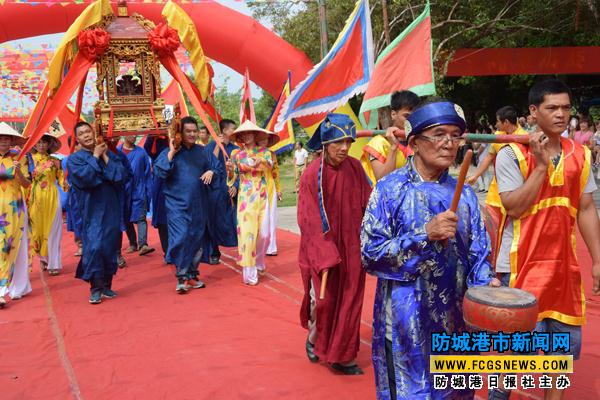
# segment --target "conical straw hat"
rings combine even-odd
[[[15,145],[22,146],[26,141],[26,139],[9,125],[4,122],[0,122],[0,136],[9,136],[13,138],[13,144]]]
[[[250,120],[247,120],[241,124],[234,132],[232,138],[234,141],[239,142],[239,138],[242,133],[251,132],[255,132],[255,141],[258,142],[267,138],[267,135],[270,134],[270,131],[264,129],[251,122]]]

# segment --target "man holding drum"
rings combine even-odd
[[[488,259],[490,244],[480,212],[477,198],[471,187],[464,186],[457,213],[448,210],[458,181],[447,172],[454,161],[466,127],[463,111],[458,105],[445,101],[438,101],[420,106],[408,117],[405,130],[414,155],[409,158],[406,166],[387,175],[375,185],[363,221],[361,237],[362,260],[366,271],[378,277],[374,309],[372,357],[374,366],[378,400],[397,399],[428,399],[473,398],[474,392],[469,390],[435,389],[429,369],[432,332],[445,332],[449,334],[465,329],[461,305],[467,287],[484,285],[499,286],[500,282],[494,278]]]
[[[529,291],[536,296],[539,306],[538,323],[534,330],[544,332],[561,332],[570,334],[570,353],[578,360],[581,349],[581,326],[585,321],[584,311],[585,305],[580,271],[576,256],[574,238],[576,221],[592,258],[593,292],[600,295],[600,224],[592,196],[596,186],[591,173],[591,157],[589,149],[567,138],[561,138],[561,134],[567,127],[571,109],[571,91],[563,82],[553,79],[536,84],[529,92],[529,109],[541,131],[531,134],[529,146],[511,144],[501,149],[496,160],[496,175],[502,204],[507,212],[508,220],[499,233],[502,238],[496,265],[510,265],[510,273],[500,274],[504,285]],[[557,389],[547,389],[546,398],[561,399],[563,391]],[[508,398],[508,393],[500,393],[497,399]]]

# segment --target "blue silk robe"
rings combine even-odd
[[[208,200],[210,209],[214,211],[208,214],[208,228],[203,241],[203,249],[202,262],[209,262],[209,255],[213,255],[217,246],[233,247],[237,247],[237,196],[231,198],[228,193],[227,174],[224,156],[220,150],[216,159],[214,156],[214,151],[217,143],[213,141],[206,145],[205,151],[213,156],[212,158],[217,164],[216,168],[221,172],[213,177],[213,183],[208,190]],[[231,155],[232,151],[240,147],[230,143],[223,145],[228,155]],[[236,181],[234,185],[237,189],[240,183]]]
[[[130,195],[129,204],[130,213],[128,222],[137,222],[146,218],[146,214],[149,203],[150,179],[151,175],[150,166],[150,160],[145,150],[138,146],[134,146],[133,150],[126,154],[123,151],[127,158],[131,167],[132,173],[132,178],[126,186],[126,192]],[[121,145],[117,148],[122,152],[123,146]]]
[[[429,242],[424,226],[436,215],[449,209],[457,180],[445,172],[437,182],[424,182],[414,168],[411,159],[407,166],[391,173],[378,182],[372,194],[364,217],[361,236],[361,250],[363,265],[367,272],[378,277],[373,318],[372,354],[378,400],[390,400],[390,394],[385,349],[386,327],[386,302],[392,302],[387,312],[392,323],[391,333],[396,387],[390,389],[396,391],[397,399],[440,399],[473,398],[473,391],[456,391],[452,389],[438,390],[433,389],[433,377],[429,372],[429,360],[432,332],[457,332],[465,329],[462,314],[462,300],[467,287],[488,284],[494,276],[487,258],[490,252],[489,240],[479,209],[478,198],[468,185],[463,190],[458,211],[459,223],[455,239],[449,240],[447,248],[439,242]]]
[[[165,196],[163,192],[164,180],[156,174],[151,174],[151,177],[149,181],[149,193],[152,209],[152,223],[153,227],[158,228],[159,225],[167,225],[167,219],[165,203]],[[154,162],[162,151],[169,146],[167,138],[159,138],[155,136],[148,136],[144,144],[144,149],[151,159]]]
[[[124,182],[128,179],[130,173],[123,163],[123,159],[110,151],[107,152],[109,159],[108,165],[101,160],[94,158],[92,152],[85,150],[81,150],[69,156],[67,163],[69,177],[72,187],[72,195],[76,197],[76,201],[79,206],[82,223],[82,235],[83,253],[76,272],[76,277],[88,281],[93,278],[104,279],[115,274],[117,270],[117,257],[121,234],[120,225],[122,211],[120,205],[119,191]]]
[[[217,164],[210,161],[209,156],[201,146],[195,144],[189,148],[183,145],[172,161],[168,160],[168,148],[163,151],[156,160],[154,167],[154,173],[164,180],[164,193],[166,202],[168,226],[169,246],[167,257],[177,266],[177,277],[191,279],[196,278],[198,273],[197,268],[200,261],[202,239],[207,225],[207,213],[212,211],[208,209],[207,194],[207,189],[200,178],[205,172],[211,170],[211,165]],[[214,171],[216,176],[219,171]]]

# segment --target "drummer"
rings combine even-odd
[[[473,391],[446,389],[434,389],[432,376],[429,372],[430,340],[432,332],[445,332],[449,334],[465,329],[461,308],[463,297],[467,287],[482,285],[499,286],[500,282],[494,278],[488,259],[490,244],[479,209],[477,197],[469,186],[464,186],[457,213],[448,211],[457,182],[448,172],[456,157],[466,125],[462,108],[448,101],[438,101],[419,106],[408,118],[404,128],[414,155],[409,157],[406,166],[387,175],[378,182],[373,191],[364,217],[361,236],[362,260],[367,272],[378,277],[374,309],[372,353],[378,399],[453,398],[468,398],[474,395]]]

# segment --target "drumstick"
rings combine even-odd
[[[450,209],[451,211],[456,212],[458,207],[459,202],[466,177],[471,161],[473,152],[469,149],[466,153],[463,160],[459,174]]]
[[[469,149],[466,153],[463,160],[457,181],[451,205],[449,210],[456,213],[464,185],[466,177],[471,161],[473,152]],[[444,239],[442,243],[445,248],[448,244],[448,239]]]
[[[327,269],[323,271],[319,298],[321,300],[323,300],[325,296],[326,284],[327,284],[328,274],[329,270]]]

